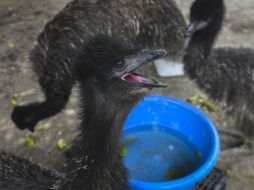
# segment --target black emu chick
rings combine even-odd
[[[41,120],[52,116],[60,112],[65,106],[69,98],[75,79],[73,75],[73,67],[72,60],[82,43],[87,41],[91,36],[97,33],[110,34],[118,36],[128,41],[138,44],[142,47],[155,48],[163,48],[167,50],[172,57],[178,56],[184,45],[184,31],[186,28],[185,22],[181,13],[173,0],[114,0],[74,0],[67,5],[62,11],[58,13],[52,21],[48,22],[44,30],[38,37],[38,44],[31,53],[31,59],[35,73],[38,77],[40,86],[45,95],[45,101],[41,103],[33,103],[28,105],[15,107],[12,115],[12,119],[19,129],[28,129],[33,131],[37,123]]]
[[[127,171],[122,162],[121,149],[121,140],[123,124],[132,108],[145,96],[149,89],[157,87],[165,87],[165,84],[155,79],[146,78],[134,72],[135,70],[148,63],[166,56],[167,52],[160,50],[146,50],[139,51],[130,45],[123,43],[118,39],[103,35],[99,35],[89,40],[80,50],[74,62],[75,68],[75,74],[79,83],[80,95],[80,133],[79,137],[74,142],[71,149],[76,151],[74,156],[69,164],[72,165],[72,170],[68,171],[64,178],[52,171],[44,169],[27,161],[5,153],[0,153],[0,187],[6,187],[5,190],[12,190],[16,189],[23,190],[39,189],[76,190],[124,190],[129,189]],[[31,181],[27,182],[28,178]]]
[[[225,12],[225,8],[223,0],[196,0],[191,7],[191,22],[186,33],[187,37],[191,36],[189,43],[184,56],[185,70],[188,76],[198,84],[200,88],[205,90],[210,96],[212,98],[223,103],[226,107],[229,113],[233,115],[237,120],[237,123],[246,134],[250,134],[254,132],[254,106],[253,102],[254,90],[254,53],[253,49],[247,48],[223,48],[211,49],[222,26]]]

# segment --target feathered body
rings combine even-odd
[[[218,48],[212,49],[213,45],[220,30],[221,29],[225,11],[223,0],[196,0],[192,6],[191,13],[192,23],[198,22],[200,23],[204,21],[208,24],[203,28],[191,32],[193,32],[184,57],[185,71],[189,77],[195,81],[199,86],[199,87],[207,92],[211,98],[223,103],[230,114],[232,114],[237,120],[239,125],[245,132],[249,134],[254,131],[254,105],[252,101],[254,93],[254,50],[249,48]]]
[[[91,0],[74,0],[67,5],[62,11],[58,13],[52,21],[48,22],[44,30],[38,37],[38,43],[31,54],[31,59],[33,63],[33,67],[39,79],[39,83],[46,96],[45,102],[39,104],[37,103],[21,107],[16,107],[11,117],[20,129],[28,128],[33,131],[36,124],[40,120],[51,116],[59,112],[65,105],[68,99],[75,80],[72,70],[73,69],[72,62],[77,50],[83,42],[95,34],[99,33],[108,34],[119,37],[129,42],[140,45],[141,47],[166,49],[171,57],[179,56],[184,45],[184,38],[185,22],[181,13],[173,0],[99,0],[95,1]]]

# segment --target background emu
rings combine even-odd
[[[222,25],[225,12],[225,9],[223,0],[196,0],[191,7],[191,22],[186,33],[186,36],[191,36],[184,58],[185,67],[185,71],[190,78],[196,81],[197,84],[209,94],[211,98],[226,103],[228,111],[234,115],[237,120],[239,125],[247,135],[254,132],[254,106],[253,102],[254,88],[254,53],[253,49],[243,48],[220,48],[211,50]]]
[[[34,132],[34,128],[38,121],[54,115],[61,111],[65,106],[70,94],[75,80],[72,72],[73,68],[71,62],[77,50],[83,42],[95,33],[102,33],[116,35],[121,37],[125,40],[139,44],[143,47],[163,48],[167,50],[172,58],[179,56],[184,44],[184,38],[185,22],[181,13],[173,0],[139,0],[135,1],[129,0],[99,0],[95,1],[83,0],[75,0],[70,3],[60,12],[55,17],[52,21],[48,22],[44,30],[38,37],[38,44],[31,53],[31,58],[34,70],[38,77],[40,86],[45,94],[45,101],[41,103],[35,103],[28,105],[15,107],[12,115],[12,119],[19,129],[28,129]]]
[[[159,50],[156,51],[146,50],[139,51],[130,45],[123,43],[118,39],[103,35],[99,35],[89,40],[80,50],[74,62],[75,68],[75,74],[79,83],[81,104],[80,102],[80,116],[81,122],[79,127],[80,133],[79,137],[72,146],[72,150],[78,150],[69,164],[73,166],[72,170],[68,171],[65,178],[55,172],[33,164],[28,161],[6,153],[0,153],[0,186],[6,190],[21,189],[19,190],[36,189],[56,189],[60,190],[67,189],[80,190],[78,189],[97,190],[107,189],[118,190],[122,190],[129,189],[127,172],[122,162],[121,151],[121,140],[123,124],[132,108],[145,96],[149,89],[157,87],[165,87],[165,84],[155,79],[146,78],[138,74],[134,73],[135,70],[148,63],[166,56],[167,52]]]

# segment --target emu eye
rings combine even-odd
[[[120,62],[116,62],[114,65],[114,67],[116,70],[120,70],[124,68],[125,66],[125,62],[123,61],[118,61]]]

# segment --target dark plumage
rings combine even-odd
[[[191,36],[184,58],[185,67],[185,71],[190,78],[192,79],[214,99],[226,104],[228,110],[237,120],[240,127],[248,134],[253,133],[254,129],[254,105],[252,99],[254,92],[254,53],[253,49],[245,48],[223,48],[211,49],[222,26],[225,10],[224,4],[223,0],[196,0],[191,7],[191,22],[186,33],[186,36]]]
[[[36,103],[24,106],[19,106],[15,108],[12,114],[12,119],[19,128],[33,130],[38,121],[54,115],[61,111],[65,106],[71,92],[72,87],[74,83],[72,60],[81,44],[96,33],[100,33],[116,35],[122,37],[125,41],[130,41],[143,47],[163,48],[167,50],[172,58],[179,55],[184,45],[184,38],[185,22],[181,13],[173,0],[79,0],[75,0],[70,3],[60,12],[55,17],[52,21],[48,22],[44,30],[38,37],[38,44],[31,53],[31,59],[33,63],[33,67],[38,77],[40,86],[45,94],[46,101],[40,103]]]
[[[121,140],[123,124],[132,108],[144,97],[150,88],[159,87],[164,87],[166,85],[155,79],[150,79],[134,73],[136,69],[154,60],[162,58],[166,56],[166,52],[161,50],[153,51],[147,49],[140,51],[130,45],[123,43],[118,39],[106,36],[99,35],[87,42],[80,50],[74,62],[74,72],[79,84],[81,105],[80,106],[80,135],[74,142],[71,149],[74,154],[69,164],[71,169],[67,173],[65,178],[59,176],[55,172],[43,169],[36,165],[31,164],[29,161],[22,160],[14,156],[9,156],[4,153],[0,154],[0,184],[7,185],[5,190],[17,189],[22,190],[40,189],[77,190],[87,189],[88,190],[124,190],[129,189],[127,172],[122,162],[121,151]],[[28,178],[32,181],[27,182]]]
[[[3,190],[53,190],[57,188],[59,182],[63,180],[63,176],[56,172],[52,170],[46,169],[38,165],[34,164],[27,160],[23,159],[11,154],[8,154],[4,152],[0,152],[0,189]]]

